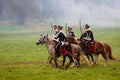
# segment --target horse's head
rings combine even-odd
[[[44,35],[43,37],[42,33],[39,39],[36,43],[36,45],[39,45],[45,43],[47,40],[48,35]]]

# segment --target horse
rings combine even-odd
[[[95,55],[96,56],[95,61],[92,63],[95,64],[97,61],[98,60],[98,56],[101,53],[102,56],[102,55],[105,61],[105,63],[104,66],[106,66],[108,62],[108,57],[110,60],[115,60],[115,58],[113,57],[113,55],[112,55],[112,49],[111,48],[110,45],[107,44],[107,43],[104,43],[104,42],[95,42],[96,45],[96,48],[99,52],[97,55]],[[101,48],[101,50],[100,49],[98,49],[100,47]],[[95,54],[94,52],[93,54]],[[100,46],[98,47],[98,46]],[[98,48],[97,47],[98,47]]]
[[[43,36],[41,33],[41,37],[39,39],[36,43],[36,45],[37,45],[45,43],[46,47],[48,50],[49,55],[48,60],[51,65],[54,66],[52,63],[52,60],[54,60],[55,64],[55,68],[57,68],[57,67],[61,68],[63,66],[64,66],[65,60],[67,55],[70,61],[67,65],[65,69],[67,69],[69,65],[73,62],[73,59],[68,52],[65,53],[67,54],[63,56],[63,60],[62,66],[61,67],[60,67],[58,66],[57,62],[57,58],[58,58],[56,55],[56,51],[55,50],[56,46],[56,42],[54,41],[53,40],[51,36],[48,36],[48,34]]]
[[[54,47],[55,47],[52,42],[52,39],[50,38],[48,39],[45,35],[44,37],[41,33],[41,36],[37,42],[36,41],[36,45],[43,44],[44,42],[47,49],[48,49],[48,53],[51,55],[48,56],[48,60],[51,65],[54,66],[52,63],[52,61],[53,59],[55,63],[55,67],[58,67],[58,65],[56,61],[57,57],[56,59],[55,52]],[[49,44],[49,45],[48,46],[48,44]]]
[[[74,37],[74,39],[71,35],[67,35],[67,39],[69,43],[78,44],[79,44],[80,39]],[[90,61],[89,55],[91,58],[93,62],[94,60],[92,54],[88,53],[89,54],[85,54]],[[80,47],[83,48],[82,44]]]
[[[74,67],[72,66],[77,65],[78,69],[80,66],[80,56],[84,59],[89,67],[91,66],[90,62],[86,56],[85,56],[84,52],[83,52],[81,47],[80,46],[75,44],[69,43],[69,46],[71,46],[71,51],[74,62],[71,67]]]
[[[90,50],[91,49],[91,45],[89,43],[88,48],[88,53],[90,54],[94,54],[95,55],[95,59],[91,65],[95,64],[97,62],[99,54],[101,54],[105,61],[104,67],[105,65],[106,67],[108,60],[108,58],[112,60],[115,60],[114,56],[113,58],[111,47],[106,43],[100,42],[95,42],[93,47],[93,44],[92,47],[94,49]],[[82,43],[78,41],[80,39],[76,39],[70,36],[67,37],[67,38],[69,42],[76,44],[77,44],[81,47],[83,47]]]
[[[74,63],[75,61],[77,65],[78,63],[78,68],[80,64],[79,62],[79,58],[81,54],[82,56],[87,63],[89,67],[90,65],[89,60],[87,59],[85,55],[81,52],[82,50],[78,45],[72,44],[71,43],[72,52],[72,56],[71,53],[68,51],[65,52],[67,53],[63,55],[63,62],[61,67],[63,67],[65,62],[66,57],[67,55],[70,61],[66,66],[65,69],[67,69],[69,65],[73,62],[73,58],[74,59]],[[46,36],[42,36],[42,34],[40,38],[36,43],[38,45],[44,43],[45,43],[46,46],[48,50],[49,55],[50,54],[49,58],[49,62],[52,66],[53,64],[51,62],[53,59],[55,63],[55,67],[59,67],[57,63],[57,58],[59,57],[56,57],[55,49],[56,43],[56,42],[52,40],[53,39],[49,37],[48,34]],[[65,43],[64,47],[66,45]]]

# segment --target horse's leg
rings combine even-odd
[[[66,55],[64,55],[63,58],[63,62],[61,68],[63,67],[66,60]]]
[[[54,58],[55,66],[55,68],[59,67],[57,63],[57,58]]]
[[[80,66],[80,55],[82,51],[78,48],[78,51],[76,57],[77,64],[77,68],[81,67]]]
[[[106,67],[108,60],[107,55],[104,53],[102,53],[103,59],[104,57],[105,62],[104,66]]]
[[[101,42],[103,49],[101,52],[102,55],[105,61],[104,67],[105,65],[106,67],[108,60],[108,58],[105,46],[105,44]]]
[[[70,61],[66,66],[65,69],[67,69],[72,62],[74,62],[73,58],[71,57],[73,56],[68,55],[68,57]]]
[[[80,58],[78,56],[77,61],[77,66],[79,69],[80,65]]]
[[[90,61],[89,55],[87,54],[85,54],[89,61]]]
[[[89,53],[90,56],[92,60],[92,63],[94,61],[92,53]]]
[[[48,56],[47,61],[43,64],[48,64],[48,61],[50,61],[50,57],[52,56]]]
[[[62,68],[63,67],[66,60],[66,57],[67,55],[70,61],[65,68],[66,69],[67,69],[69,65],[73,62],[74,62],[72,58],[72,54],[70,52],[66,51],[66,55],[63,56],[63,63],[61,67]]]
[[[54,65],[52,62],[53,58],[51,57],[50,56],[49,62],[53,67]]]
[[[55,57],[50,56],[49,62],[52,66],[56,68],[59,67],[57,63],[57,58]],[[54,60],[54,64],[53,65],[52,60]]]
[[[73,56],[72,54],[73,58],[74,63],[69,67],[74,67],[77,63],[77,62],[76,58],[77,54],[75,54],[74,50],[75,50],[72,44],[71,47]]]
[[[71,66],[69,67],[74,67],[77,63],[76,59],[74,58],[73,57],[73,62]]]
[[[83,54],[85,53],[81,54],[82,58],[86,61],[88,66],[90,67],[91,66],[90,62],[91,63],[86,56],[86,55]]]
[[[95,65],[98,59],[98,55],[96,54],[95,53],[95,58],[93,64],[92,62],[92,66],[94,63]]]
[[[90,55],[91,54],[86,51],[84,51],[84,53],[90,62],[91,64],[90,56],[89,58]]]
[[[77,52],[76,54],[75,52],[73,57],[74,63],[70,66],[73,67],[74,67],[76,64],[79,69],[80,65],[80,52]]]

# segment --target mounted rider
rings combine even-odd
[[[55,25],[53,27],[53,38],[55,38],[55,37],[58,32],[58,27],[59,26]]]
[[[54,40],[58,42],[57,46],[56,47],[56,56],[60,56],[60,51],[61,47],[64,43],[66,40],[66,38],[63,31],[62,30],[63,27],[59,25],[58,26],[58,31],[56,35],[54,36]]]
[[[74,32],[73,32],[71,27],[68,27],[68,35],[73,36],[71,37],[75,37],[75,36]]]
[[[85,54],[87,54],[88,44],[94,44],[94,38],[92,30],[91,30],[89,25],[87,23],[85,26],[85,32],[81,35],[80,40],[82,44],[83,42],[83,49]]]

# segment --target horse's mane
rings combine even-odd
[[[78,44],[77,40],[73,37],[71,36],[67,36],[67,40],[69,43]]]
[[[47,35],[48,43],[53,44],[53,36],[49,35]]]

